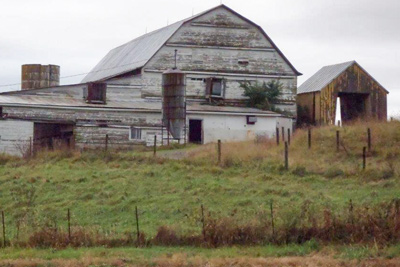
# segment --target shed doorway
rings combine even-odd
[[[189,122],[189,142],[192,143],[202,144],[202,120],[190,119]]]
[[[366,117],[366,104],[369,94],[359,93],[345,93],[341,92],[338,96],[340,97],[341,109],[341,118],[343,122],[347,122],[354,121],[358,119],[361,119]]]

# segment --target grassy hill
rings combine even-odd
[[[228,218],[236,223],[250,225],[262,222],[268,225],[271,220],[271,201],[276,226],[303,225],[306,217],[308,224],[313,224],[329,212],[330,216],[339,219],[351,216],[350,210],[362,214],[391,208],[390,203],[396,203],[400,190],[399,178],[400,170],[400,122],[357,124],[343,128],[325,127],[312,129],[312,148],[308,148],[307,130],[299,130],[294,134],[289,150],[289,172],[283,168],[283,145],[277,146],[274,140],[266,140],[262,142],[222,143],[222,162],[218,164],[215,144],[191,147],[174,151],[162,150],[155,159],[150,152],[109,153],[101,152],[44,152],[29,160],[0,155],[0,209],[4,210],[6,217],[6,231],[9,240],[26,240],[31,233],[44,227],[55,226],[66,230],[66,220],[67,208],[71,209],[73,227],[81,226],[104,235],[119,234],[136,231],[135,206],[139,209],[140,230],[148,237],[155,237],[159,226],[167,226],[180,234],[202,234],[201,208],[204,204],[206,219]],[[366,144],[368,126],[372,133],[372,151],[368,153],[367,170],[362,170],[362,149]],[[336,130],[340,130],[341,140],[340,150],[336,151]]]

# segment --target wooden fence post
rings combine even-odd
[[[108,134],[106,134],[105,141],[105,151],[109,150],[108,149],[108,145],[109,139]]]
[[[311,134],[311,128],[309,128],[308,131],[308,148],[311,149],[311,140],[312,142],[311,137],[312,139]]]
[[[164,146],[164,127],[162,123],[161,130],[161,146]]]
[[[288,146],[288,142],[285,142],[285,169],[288,170],[289,170],[289,155]]]
[[[68,234],[69,242],[71,242],[71,231],[70,216],[70,210],[68,207],[67,213],[68,229]]]
[[[366,153],[367,147],[363,147],[363,170],[367,169],[366,168]]]
[[[154,147],[153,156],[156,157],[157,149],[157,135],[154,135]]]
[[[369,127],[367,131],[368,141],[368,152],[371,152],[372,147],[371,134],[371,130]]]
[[[353,211],[354,207],[353,204],[352,199],[350,199],[349,206],[349,214],[350,218],[349,218],[352,225],[354,225],[354,218]]]
[[[137,246],[141,245],[140,244],[140,235],[139,222],[138,209],[136,205],[135,208],[135,212],[136,222],[137,238]]]
[[[338,129],[336,132],[336,146],[338,152],[340,149],[340,132]]]
[[[290,146],[291,140],[291,132],[290,128],[287,129],[288,133],[288,143]]]
[[[205,243],[206,241],[206,237],[205,222],[204,211],[204,207],[202,203],[201,206],[201,215],[202,229],[203,239]]]
[[[170,124],[170,122],[168,119],[167,130],[167,145],[169,148],[170,144],[170,126],[169,128]]]
[[[4,211],[1,212],[2,216],[2,223],[3,239],[3,246],[5,249],[6,245],[6,231],[5,220],[5,216]]]
[[[279,131],[279,129],[277,126],[276,131],[276,140],[278,147],[280,143]]]
[[[284,127],[282,127],[282,142],[285,142],[285,134]]]
[[[222,154],[222,147],[221,140],[218,140],[217,153],[218,151],[218,164],[222,163],[221,162]]]
[[[273,205],[273,201],[271,198],[270,207],[271,219],[272,235],[273,240],[275,240],[275,231],[274,220]]]
[[[30,137],[29,144],[29,157],[32,157],[33,153],[33,148],[32,137]]]

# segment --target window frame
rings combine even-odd
[[[142,138],[142,128],[133,126],[131,126],[129,130],[129,140],[133,140],[140,141],[144,140]],[[134,130],[135,132],[135,138],[134,135]]]
[[[255,125],[257,121],[258,121],[257,116],[253,115],[247,115],[246,118],[247,125]]]
[[[224,98],[225,94],[226,84],[226,80],[223,78],[219,78],[211,77],[206,79],[206,97],[209,98]],[[220,93],[218,94],[214,94],[213,91],[214,87],[214,83],[220,83],[220,88],[221,86]]]
[[[86,103],[95,104],[106,104],[106,98],[107,84],[105,83],[88,83],[85,93]]]

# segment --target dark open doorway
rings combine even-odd
[[[189,120],[189,142],[192,143],[196,143],[201,144],[202,142],[202,120]]]
[[[369,94],[357,93],[339,93],[340,100],[341,104],[341,113],[342,121],[345,122],[353,121],[358,119],[363,118],[366,116],[366,102],[368,98]]]
[[[64,149],[73,148],[74,144],[73,125],[71,124],[47,123],[39,123],[35,122],[34,125],[34,151],[37,151],[41,149]]]

